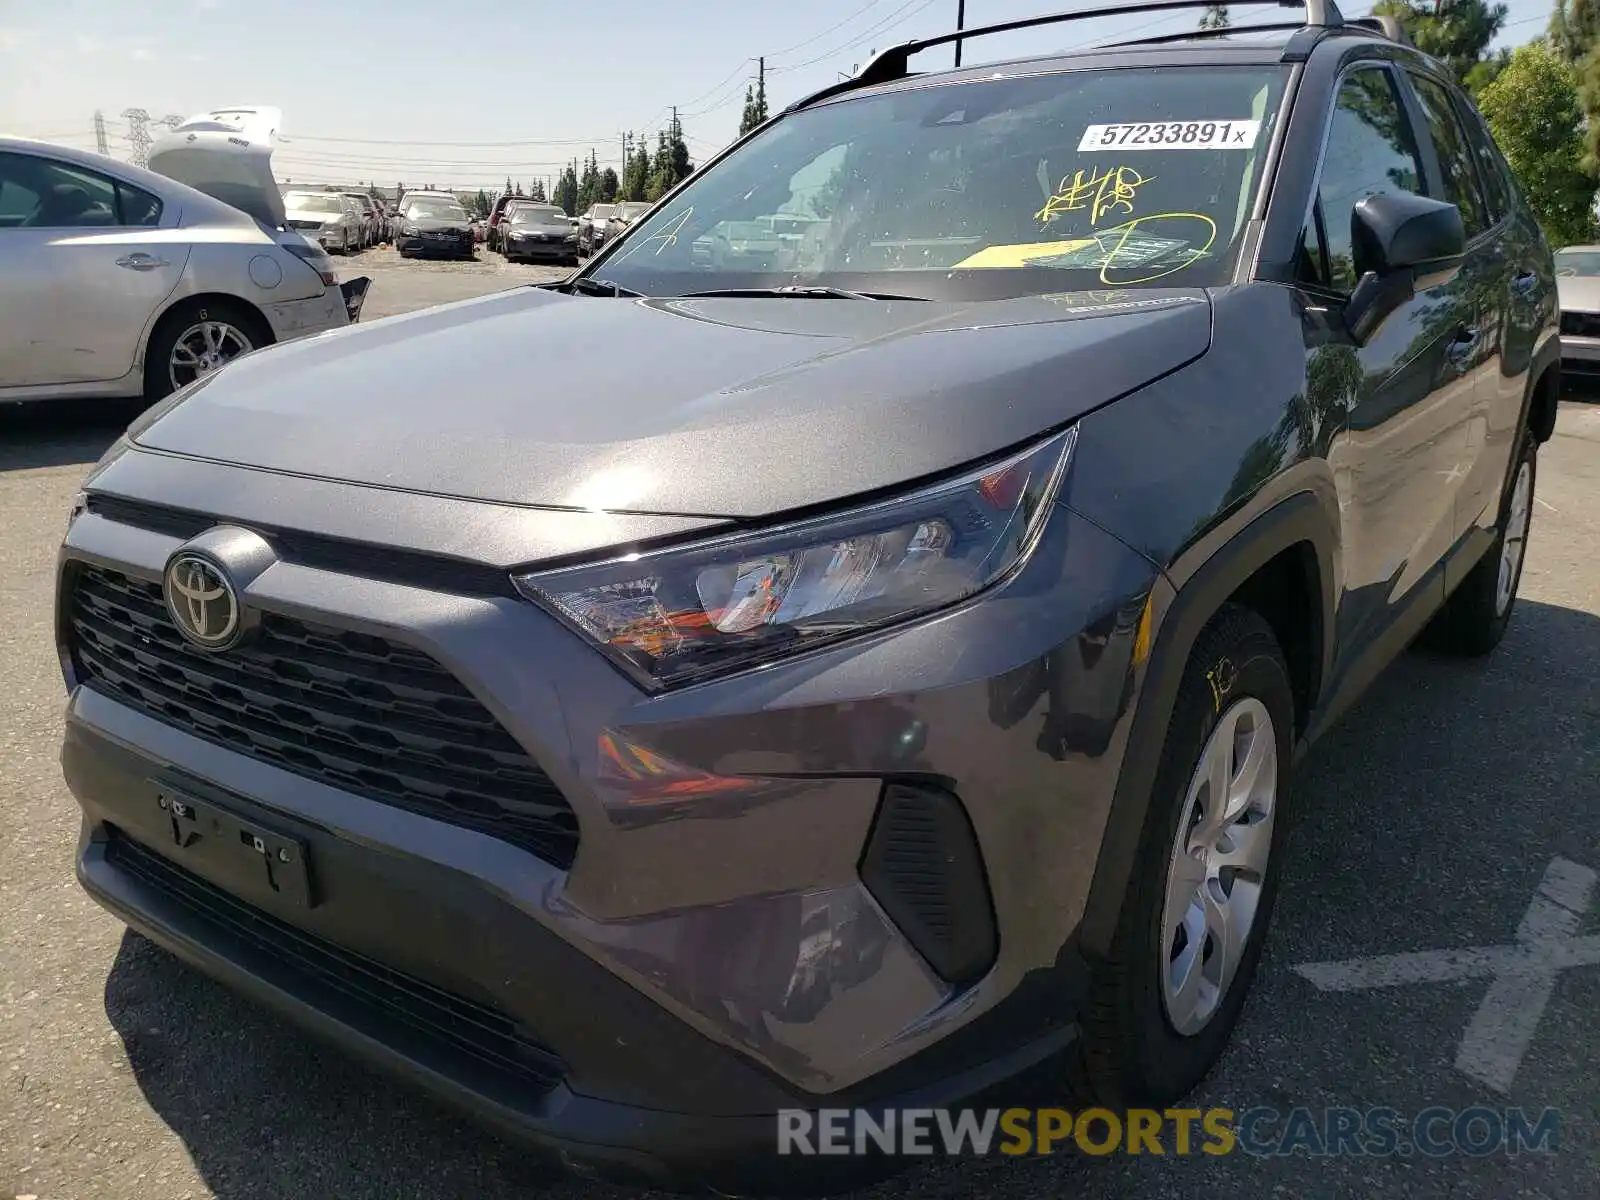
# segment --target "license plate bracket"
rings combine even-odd
[[[155,790],[155,804],[168,825],[180,861],[188,859],[254,891],[264,889],[294,908],[311,908],[316,903],[307,841],[270,822],[260,821],[160,780],[152,780]]]

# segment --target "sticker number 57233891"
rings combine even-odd
[[[1152,150],[1250,149],[1255,146],[1261,125],[1259,120],[1137,122],[1088,125],[1077,148],[1079,152],[1134,148]]]

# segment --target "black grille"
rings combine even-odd
[[[565,1067],[554,1053],[529,1039],[515,1021],[498,1011],[439,988],[290,926],[207,882],[113,829],[106,851],[107,861],[124,873],[178,903],[230,941],[244,944],[287,990],[310,1002],[309,990],[332,990],[357,1009],[361,1023],[371,1025],[374,1017],[392,1028],[375,1032],[383,1041],[396,1024],[452,1053],[464,1056],[544,1093],[563,1079]]]
[[[1593,313],[1566,311],[1561,314],[1560,325],[1561,333],[1574,336],[1593,337],[1600,337],[1600,314]]]
[[[518,596],[506,570],[426,553],[252,524],[250,528],[268,541],[281,559],[317,569],[468,595]],[[201,513],[100,493],[89,494],[87,510],[116,522],[186,541],[225,521]]]
[[[475,697],[427,654],[382,638],[264,613],[259,632],[246,644],[221,654],[201,653],[182,639],[167,612],[159,585],[83,564],[71,585],[71,650],[82,681],[168,724],[286,770],[423,815],[495,836],[562,867],[570,867],[577,847],[577,820],[559,790]]]

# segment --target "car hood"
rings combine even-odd
[[[285,209],[285,219],[290,220],[313,221],[320,223],[338,222],[343,214],[307,209],[290,207]]]
[[[287,220],[271,161],[281,117],[279,109],[262,107],[240,107],[201,113],[154,138],[148,156],[149,169],[203,192],[276,229]]]
[[[470,222],[465,221],[430,218],[419,219],[415,218],[405,218],[403,222],[406,227],[427,231],[442,231],[465,232],[470,231]]]
[[[530,286],[285,344],[235,361],[142,431],[136,442],[152,449],[256,468],[441,495],[564,509],[755,518],[870,493],[962,466],[1027,441],[1202,355],[1210,342],[1210,301],[1198,290],[1069,293],[978,304],[802,299],[618,299],[566,295]]]
[[[1560,308],[1565,311],[1600,312],[1600,276],[1579,276],[1577,277],[1558,277],[1557,282]]]

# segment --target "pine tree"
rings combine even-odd
[[[599,170],[595,152],[592,149],[590,155],[583,165],[578,185],[577,202],[578,211],[583,212],[598,200],[599,184]]]
[[[536,178],[531,185],[529,191],[529,195],[531,199],[537,202],[544,203],[548,202],[543,180]]]
[[[578,180],[575,164],[569,164],[561,173],[555,186],[553,199],[569,216],[576,215],[580,212],[577,206]]]
[[[626,165],[621,188],[622,199],[632,201],[645,201],[649,185],[652,165],[650,154],[642,138],[631,139],[633,147]]]
[[[474,211],[480,216],[487,216],[490,210],[490,202],[485,190],[480,188],[477,192],[474,198]]]
[[[1489,47],[1504,25],[1507,12],[1506,4],[1481,0],[1383,0],[1373,7],[1373,14],[1395,16],[1419,49],[1444,63],[1459,82],[1473,94],[1479,93],[1504,67],[1510,58],[1508,49],[1489,54]]]
[[[765,122],[768,117],[768,104],[763,77],[759,77],[756,84],[747,86],[742,117],[739,132],[741,136]]]
[[[513,194],[513,183],[511,178],[508,174],[505,181],[503,195],[509,195]]]
[[[523,188],[520,181],[517,181],[514,188],[513,195],[520,198],[524,196]]]
[[[619,195],[620,185],[619,177],[614,169],[607,167],[599,174],[598,189],[598,199],[603,203],[612,203],[616,201]]]

